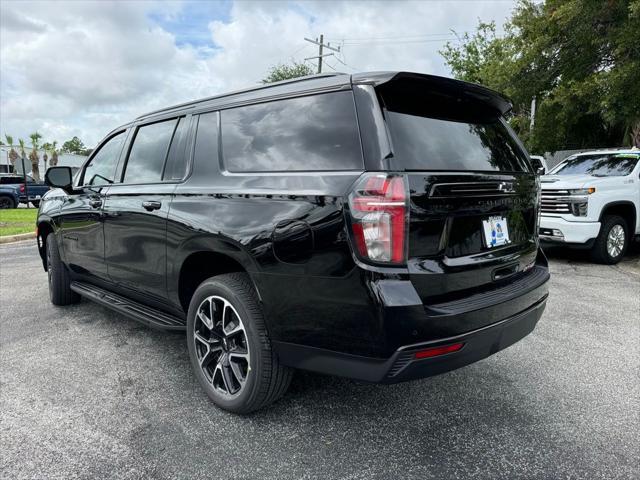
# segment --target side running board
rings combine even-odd
[[[96,302],[130,318],[145,324],[151,327],[166,330],[184,330],[186,326],[185,320],[162,311],[148,306],[88,283],[73,281],[70,286],[71,290],[92,301]]]

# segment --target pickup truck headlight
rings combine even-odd
[[[590,188],[576,189],[570,189],[568,190],[569,194],[574,195],[589,195],[595,193],[596,190],[595,187],[588,187]]]

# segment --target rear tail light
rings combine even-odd
[[[401,264],[406,262],[406,246],[408,211],[407,203],[408,195],[404,176],[396,174],[364,174],[358,181],[349,197],[349,204],[354,242],[359,256],[366,260],[385,263]]]
[[[24,193],[25,191],[25,184],[21,184],[19,188],[20,193]]]

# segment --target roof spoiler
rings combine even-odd
[[[502,115],[508,113],[513,107],[512,103],[509,99],[495,91],[487,88],[480,85],[454,79],[432,75],[407,72],[372,72],[352,75],[352,84],[371,84],[376,87],[396,83],[418,83],[422,84],[427,88],[431,87],[436,90],[463,96],[470,100],[480,101],[496,110]]]

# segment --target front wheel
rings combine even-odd
[[[187,335],[189,355],[196,377],[212,401],[221,408],[236,413],[249,413],[273,402],[284,394],[291,380],[292,370],[281,365],[276,355],[272,350],[262,311],[249,276],[243,273],[232,273],[209,278],[198,287],[190,303],[187,322]]]
[[[600,232],[594,244],[592,251],[592,257],[595,262],[605,264],[616,264],[622,259],[626,251],[629,241],[628,229],[626,221],[621,216],[614,215],[604,217],[601,227]]]
[[[48,280],[50,299],[54,305],[61,306],[72,304],[80,301],[80,296],[70,288],[71,281],[70,274],[66,266],[61,260],[55,236],[51,233],[46,238],[46,257]]]

